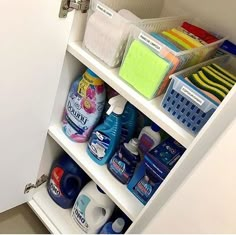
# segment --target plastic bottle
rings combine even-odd
[[[90,157],[97,163],[100,165],[106,164],[114,154],[114,153],[120,142],[122,118],[122,114],[127,101],[123,97],[119,95],[114,97],[109,100],[110,107],[107,113],[108,115],[103,123],[96,127],[92,134],[88,143],[87,152]]]
[[[67,154],[63,154],[61,157],[54,162],[51,169],[50,176],[47,186],[47,189],[50,196],[59,206],[66,209],[72,207],[76,198],[78,194],[82,188],[88,181],[88,176],[84,172]]]
[[[114,202],[91,180],[81,191],[77,198],[75,203],[73,207],[71,216],[78,226],[86,233],[94,234],[99,232],[101,228],[107,221],[113,213],[115,206]]]
[[[67,100],[64,114],[63,119],[63,130],[66,135],[72,140],[76,142],[86,142],[88,139],[94,127],[98,122],[102,114],[103,109],[105,104],[105,97],[106,95],[104,82],[94,73],[90,70],[88,68],[82,76],[75,80],[71,87]]]
[[[122,144],[126,142],[130,141],[130,140],[134,135],[136,129],[137,119],[137,109],[132,105],[128,102],[127,103],[125,107],[124,111],[122,115],[122,126],[121,135],[120,144]]]
[[[158,145],[161,141],[161,137],[159,131],[160,131],[160,127],[154,123],[150,126],[147,126],[143,128],[139,136],[139,149],[143,155],[151,150]]]
[[[137,165],[140,161],[140,159],[138,151],[138,139],[132,139],[128,142],[130,143],[125,143],[120,147],[119,151],[117,151],[111,159],[108,164],[108,169],[120,182],[124,184],[128,184],[134,173],[135,169]]]
[[[99,234],[121,234],[123,229],[125,225],[125,220],[122,218],[118,218],[112,223],[113,222],[108,222],[108,223],[104,225]]]

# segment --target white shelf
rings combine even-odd
[[[56,234],[82,234],[84,233],[73,221],[71,217],[71,209],[64,209],[58,206],[50,197],[46,189],[46,185],[45,183],[33,197],[31,201],[28,202],[29,205],[45,225],[51,233]]]
[[[75,143],[68,139],[66,135],[63,132],[60,124],[56,125],[50,127],[48,133],[71,157],[87,174],[93,181],[101,187],[104,191],[115,203],[132,221],[136,219],[139,214],[144,207],[142,203],[128,190],[126,186],[122,184],[114,178],[108,170],[106,165],[101,166],[96,163],[88,156],[86,152],[86,148],[87,144],[86,143],[82,144]]]
[[[160,104],[161,104],[162,96],[149,101],[136,91],[119,77],[118,72],[119,69],[111,69],[90,53],[84,49],[81,42],[71,42],[68,44],[67,51],[69,52],[82,63],[86,66],[91,69],[109,85],[118,92],[132,104],[141,111],[148,117],[157,124],[170,135],[174,138],[186,148],[193,142],[194,136],[188,132],[181,126],[169,117],[163,110]]]

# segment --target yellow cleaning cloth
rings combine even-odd
[[[176,42],[182,46],[185,50],[192,49],[192,47],[187,43],[182,40],[177,36],[176,36],[172,33],[169,31],[165,31],[161,33],[163,33],[163,34],[172,40]]]
[[[194,39],[186,34],[176,29],[172,29],[171,31],[173,32],[181,38],[186,40],[187,41],[194,47],[199,47],[203,46],[198,40]]]

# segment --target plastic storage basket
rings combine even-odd
[[[165,95],[163,98],[161,106],[176,120],[184,126],[191,132],[196,135],[205,124],[217,108],[219,104],[204,94],[202,91],[192,84],[184,79],[187,76],[199,70],[203,66],[209,65],[212,63],[217,63],[226,68],[232,71],[232,57],[226,56],[221,56],[221,57],[209,60],[196,66],[191,67],[172,75],[171,77],[172,79]]]
[[[163,93],[167,87],[169,82],[169,76],[175,72],[187,67],[197,64],[210,58],[217,48],[221,45],[225,38],[221,38],[217,41],[197,48],[176,52],[149,34],[152,32],[160,32],[181,26],[184,21],[187,21],[194,24],[193,21],[184,17],[170,17],[159,19],[145,20],[139,23],[138,27],[134,26],[131,31],[129,37],[123,62],[119,73],[121,77],[147,98],[151,99]],[[166,62],[167,60],[169,63],[169,68]]]
[[[93,54],[103,61],[106,64],[110,67],[115,67],[119,66],[122,60],[126,45],[131,25],[140,23],[142,21],[141,18],[147,19],[154,16],[154,10],[151,8],[157,8],[156,14],[158,14],[158,6],[160,5],[160,1],[154,0],[149,0],[148,4],[142,0],[108,0],[102,0],[100,1],[96,0],[92,0],[90,5],[90,9],[83,42],[84,46]]]

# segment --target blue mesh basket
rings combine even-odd
[[[208,97],[196,87],[188,82],[181,76],[173,76],[170,84],[162,101],[162,107],[171,115],[191,132],[197,134],[200,130],[205,124],[214,112],[219,105],[214,101]]]

